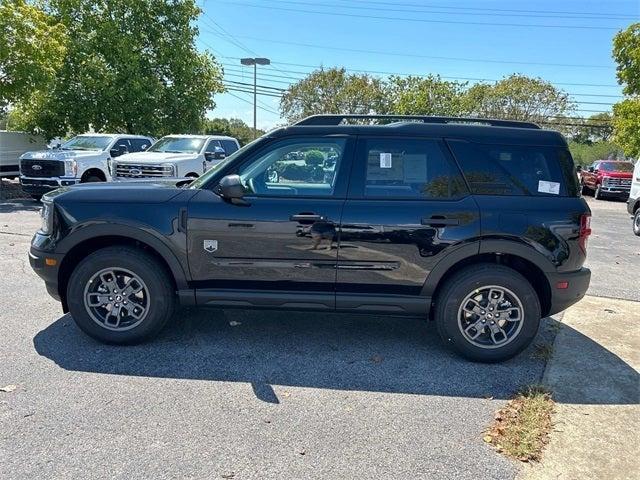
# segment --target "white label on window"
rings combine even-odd
[[[380,153],[380,168],[392,168],[392,153]]]
[[[538,192],[542,193],[546,193],[558,195],[560,191],[560,183],[540,180],[538,184]]]

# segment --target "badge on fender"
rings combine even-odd
[[[204,240],[203,242],[203,246],[204,250],[210,253],[217,251],[218,247],[218,241],[216,240]]]

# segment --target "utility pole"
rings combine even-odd
[[[261,65],[265,66],[270,64],[270,59],[257,57],[257,58],[241,58],[241,64],[245,66],[254,66],[254,85],[253,98],[254,96],[253,105],[253,134],[254,140],[257,136],[257,65]]]

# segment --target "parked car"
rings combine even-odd
[[[162,177],[173,178],[196,178],[223,160],[225,156],[231,154],[239,149],[239,143],[235,138],[223,136],[201,135],[170,135],[162,138],[146,151],[139,153],[133,153],[119,157],[117,161],[112,164],[112,171],[116,180],[125,180]]]
[[[627,198],[631,187],[631,183],[633,168],[633,164],[627,161],[605,160],[600,160],[595,162],[586,170],[582,170],[580,176],[583,195],[584,194],[592,193],[596,199],[601,199],[604,197],[610,197]]]
[[[633,171],[633,175],[629,197],[627,203],[627,209],[633,218],[633,231],[635,235],[640,236],[640,160],[637,160]]]
[[[7,131],[0,131],[0,177],[14,178],[19,176],[19,159],[22,154],[29,150],[46,148],[46,141],[42,137],[23,132]]]
[[[111,159],[129,152],[145,151],[154,142],[150,137],[134,135],[114,134],[85,134],[76,136],[64,143],[58,148],[50,150],[30,151],[23,154],[20,158],[20,182],[23,190],[37,200],[45,193],[63,186],[70,186],[78,183],[103,182],[110,180],[109,163]]]
[[[198,179],[167,182],[88,184],[58,190],[43,197],[42,226],[33,238],[29,257],[32,267],[44,280],[48,291],[86,334],[106,343],[127,344],[145,341],[159,332],[171,317],[175,305],[408,315],[433,320],[445,343],[471,360],[490,362],[504,360],[525,349],[535,337],[541,318],[560,312],[583,297],[589,285],[590,271],[584,267],[591,212],[580,192],[571,156],[562,134],[522,122],[434,117],[389,117],[354,115],[319,115],[273,131],[244,147]],[[267,171],[291,152],[316,149],[336,157],[334,176],[317,175],[317,165],[303,162],[281,174],[277,183],[271,183]],[[384,125],[364,125],[368,118],[395,122]]]

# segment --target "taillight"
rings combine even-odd
[[[591,214],[582,214],[580,218],[579,243],[580,247],[586,256],[587,250],[587,246],[588,238],[592,231],[590,226],[591,218]]]

